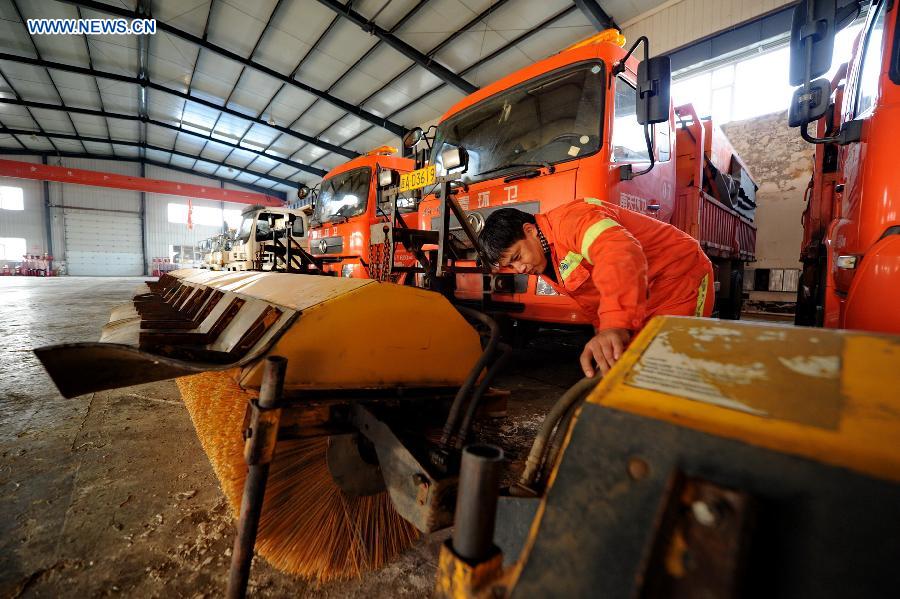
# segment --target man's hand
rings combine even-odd
[[[631,335],[630,331],[626,329],[606,329],[598,332],[586,345],[580,357],[580,362],[586,377],[593,377],[595,373],[595,365],[605,375],[624,352],[629,342]]]

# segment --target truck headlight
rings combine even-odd
[[[554,296],[559,295],[547,281],[541,276],[537,277],[536,291],[536,295],[541,296]]]

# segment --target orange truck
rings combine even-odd
[[[715,266],[719,316],[738,318],[741,306],[744,263],[754,259],[756,229],[754,225],[756,184],[720,129],[709,120],[699,119],[691,106],[673,107],[669,99],[670,78],[667,59],[656,84],[666,97],[651,125],[639,121],[638,114],[647,112],[637,89],[647,86],[637,72],[654,68],[647,57],[646,38],[639,39],[626,54],[624,36],[610,29],[487,86],[454,105],[441,119],[431,140],[431,163],[442,173],[441,155],[449,148],[463,147],[469,161],[456,198],[471,226],[478,231],[491,211],[510,206],[537,214],[582,197],[598,198],[677,226],[699,240]],[[570,298],[558,296],[550,286],[537,276],[502,272],[492,276],[490,301],[494,308],[520,321],[585,324],[590,320]],[[477,300],[483,294],[483,278],[477,274],[457,274],[455,295],[458,300]],[[441,219],[440,200],[432,194],[419,203],[419,228],[436,230]],[[457,220],[451,219],[450,228],[459,245],[466,245]],[[643,41],[645,61],[639,64],[630,56]],[[475,257],[470,244],[468,257]]]
[[[795,9],[791,43],[791,84],[797,86],[789,113],[789,125],[800,127],[804,140],[816,144],[814,173],[807,192],[808,204],[803,215],[804,234],[801,251],[803,266],[798,293],[796,324],[900,333],[900,187],[896,143],[900,122],[900,3],[879,0],[869,3],[866,21],[847,63],[841,66],[831,81],[820,77],[831,67],[835,33],[858,15],[862,5],[858,1],[837,9],[835,1],[801,2]],[[808,129],[815,122],[815,137]]]
[[[396,269],[410,268],[416,263],[416,257],[394,241],[392,235],[393,227],[384,226],[395,221],[414,226],[417,221],[415,199],[400,200],[395,203],[382,199],[382,190],[398,184],[400,176],[414,169],[416,163],[413,159],[396,156],[397,149],[383,146],[336,167],[327,174],[314,194],[313,212],[310,218],[309,251],[313,257],[323,262],[322,270],[344,277],[367,278],[404,282],[407,274]]]

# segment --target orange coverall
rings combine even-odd
[[[711,316],[714,303],[714,278],[711,263],[695,239],[675,227],[635,212],[592,198],[584,198],[536,216],[537,224],[549,244],[557,282],[544,277],[556,291],[572,297],[591,318],[597,330],[619,328],[638,331],[655,315]]]

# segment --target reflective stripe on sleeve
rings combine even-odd
[[[600,200],[596,198],[584,198],[584,201],[589,204],[600,206],[604,203]]]
[[[615,226],[619,226],[619,223],[609,218],[605,218],[591,225],[586,231],[583,238],[581,246],[581,253],[588,262],[593,265],[593,263],[590,258],[589,249],[599,236],[608,229]]]
[[[706,297],[707,297],[708,283],[709,276],[705,274],[698,289],[698,294],[697,303],[695,311],[695,316],[702,317],[704,312]]]

